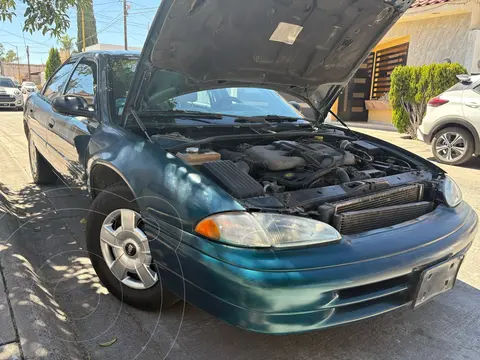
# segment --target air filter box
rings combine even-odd
[[[241,199],[260,196],[264,195],[263,187],[258,182],[245,172],[238,169],[232,161],[228,160],[221,160],[217,161],[207,162],[200,167],[201,172],[224,189],[231,195],[236,198]]]

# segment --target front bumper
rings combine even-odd
[[[1,100],[0,103],[0,108],[14,108],[23,107],[24,104],[23,99],[22,97],[18,98],[14,98],[7,100]]]
[[[160,229],[147,226],[150,238],[161,238],[163,241],[152,241],[151,245],[155,261],[159,265],[162,281],[168,288],[194,305],[229,323],[252,331],[277,334],[302,332],[325,328],[360,320],[410,305],[417,286],[420,274],[425,268],[468,250],[477,230],[477,215],[465,201],[454,210],[440,205],[435,211],[413,221],[344,238],[342,244],[296,249],[288,249],[272,252],[261,250],[244,250],[245,256],[238,256],[238,249],[222,245],[224,252],[220,252],[218,246],[188,233],[178,232],[165,223]]]
[[[432,135],[423,131],[422,127],[421,125],[418,129],[417,127],[417,138],[421,141],[425,142],[426,144],[430,144],[432,140]]]

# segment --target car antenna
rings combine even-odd
[[[143,132],[149,141],[149,142],[153,143],[152,139],[151,139],[143,122],[138,115],[135,110],[131,109],[130,108],[130,112],[133,116],[137,122]]]
[[[336,118],[335,119],[341,123],[342,125],[348,129],[350,133],[352,133],[357,139],[358,137],[353,130],[351,130],[347,124],[331,110],[327,111]]]

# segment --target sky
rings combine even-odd
[[[19,47],[18,48],[20,63],[26,63],[27,59],[26,55],[25,44],[28,45],[30,50],[30,64],[41,64],[46,62],[48,56],[48,52],[51,47],[60,47],[56,38],[52,38],[48,35],[44,37],[40,31],[32,34],[22,31],[24,18],[23,14],[27,6],[17,0],[17,16],[12,19],[12,22],[7,21],[3,22],[0,19],[0,43],[2,43],[6,51],[11,49],[16,51],[15,46]],[[123,45],[123,0],[93,0],[97,29],[98,39],[100,43]],[[136,0],[127,2],[130,6],[129,15],[127,20],[128,34],[128,46],[140,47],[143,45],[148,29],[148,24],[151,24],[161,0]],[[77,37],[77,29],[76,8],[71,8],[68,13],[71,21],[70,27],[67,32],[68,35],[75,38]],[[23,36],[25,36],[25,42],[24,44]]]

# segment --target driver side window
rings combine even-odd
[[[50,77],[48,84],[45,88],[43,95],[44,99],[48,102],[50,102],[56,97],[62,93],[63,88],[74,65],[74,63],[72,62],[63,65],[54,75]]]
[[[67,95],[71,95],[81,97],[85,99],[87,103],[90,110],[95,110],[95,101],[97,86],[97,67],[95,63],[90,61],[81,61],[78,65],[73,73],[71,78],[67,85],[65,93]]]

